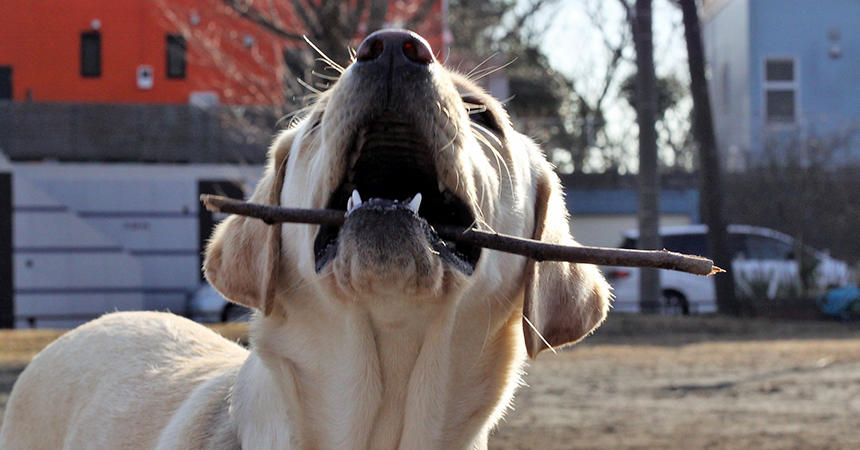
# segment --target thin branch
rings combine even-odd
[[[298,41],[302,41],[302,35],[290,32],[274,21],[270,20],[258,10],[248,3],[235,0],[222,0],[222,2],[231,8],[231,9],[242,17],[260,26],[266,30],[278,36],[289,39]]]
[[[712,275],[723,271],[709,259],[667,251],[650,251],[578,246],[564,246],[495,233],[475,230],[464,230],[450,226],[434,227],[438,235],[446,239],[510,253],[526,256],[537,261],[562,261],[614,266],[643,267],[666,269],[691,273],[699,275]],[[321,209],[305,209],[287,208],[244,202],[219,196],[203,194],[200,198],[209,211],[235,214],[257,218],[268,224],[287,222],[326,225],[341,225],[345,222],[344,211]]]

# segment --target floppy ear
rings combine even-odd
[[[207,280],[226,298],[236,303],[261,310],[266,316],[272,312],[274,292],[278,284],[281,264],[281,224],[267,225],[261,220],[244,216],[232,215],[217,226],[207,246],[203,267]],[[270,148],[267,166],[263,175],[249,201],[276,206],[280,205],[280,200],[286,161],[296,130],[292,129],[283,133]]]
[[[609,299],[609,287],[599,270],[593,265],[550,261],[539,262],[530,259],[527,265],[525,295],[523,309],[523,330],[527,352],[532,359],[542,351],[578,341],[598,326],[606,316]],[[570,235],[568,214],[559,180],[546,161],[540,161],[536,170],[535,202],[535,225],[533,239],[560,245],[578,245]]]

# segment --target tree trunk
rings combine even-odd
[[[731,268],[731,244],[727,230],[723,212],[723,206],[721,172],[711,111],[711,105],[705,75],[705,58],[702,44],[700,23],[695,0],[678,0],[682,10],[690,74],[694,116],[693,135],[699,146],[702,176],[700,189],[701,195],[701,210],[704,221],[708,228],[708,244],[711,255],[716,265],[728,271],[713,278],[715,282],[718,309],[720,313],[738,315],[743,311],[735,296],[733,274]]]
[[[639,178],[638,193],[639,213],[638,217],[639,227],[639,249],[659,249],[661,245],[658,229],[659,223],[658,197],[659,189],[659,182],[657,158],[657,138],[655,125],[657,109],[656,79],[653,55],[652,26],[652,0],[637,0],[631,21],[636,54],[637,74],[636,78],[637,94],[636,99],[639,148]],[[659,273],[656,269],[641,269],[640,288],[640,307],[643,312],[657,312],[661,301]]]

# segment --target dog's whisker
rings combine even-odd
[[[516,194],[514,191],[514,185],[512,176],[506,160],[501,154],[496,146],[488,141],[488,137],[494,140],[499,147],[503,146],[501,140],[485,127],[475,122],[471,122],[471,126],[479,132],[475,136],[493,156],[497,165],[497,169],[504,169],[511,192],[513,198],[516,198]],[[501,185],[500,183],[498,194],[501,195]]]
[[[339,78],[339,76],[334,76],[321,73],[316,71],[312,71],[312,76],[316,76],[316,77],[330,81],[337,81]]]
[[[342,73],[346,70],[329,57],[305,35],[303,38],[308,45],[315,51],[320,55],[322,61],[326,62],[330,66],[334,69],[341,73]]]
[[[467,73],[466,72],[465,77],[471,79],[471,76],[480,68],[486,63],[492,59],[497,55],[498,55],[498,52],[495,52],[480,62],[471,70]]]
[[[297,82],[304,87],[309,90],[316,94],[322,94],[323,91],[320,90],[316,88],[302,79],[301,78],[297,78]]]
[[[483,71],[480,75],[475,76],[471,78],[474,82],[482,79],[500,70],[504,69],[509,66],[515,62],[517,58],[513,58],[512,60],[506,63],[494,68]]]
[[[543,343],[552,353],[557,354],[557,352],[554,348],[540,332],[535,326],[528,318],[525,314],[521,315],[525,322],[539,338]]]

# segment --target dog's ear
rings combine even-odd
[[[576,342],[596,328],[606,316],[609,300],[609,287],[599,270],[594,265],[549,261],[539,262],[530,259],[527,265],[525,295],[523,309],[523,330],[527,352],[532,359],[542,351]],[[532,239],[562,245],[578,245],[571,236],[569,226],[569,217],[559,179],[546,161],[542,160],[537,164],[535,176],[535,224]]]
[[[207,280],[226,298],[236,303],[261,310],[266,316],[272,312],[275,289],[278,285],[281,269],[281,224],[268,225],[259,219],[236,215],[231,215],[217,226],[207,246],[203,267]],[[295,128],[283,133],[270,148],[267,166],[263,175],[249,201],[256,203],[279,206],[286,162],[296,132]]]

